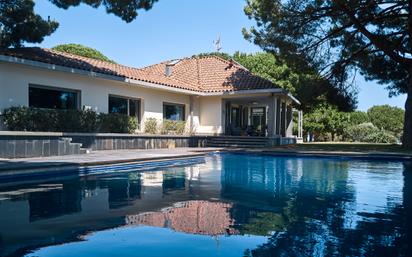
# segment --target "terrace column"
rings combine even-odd
[[[189,99],[189,116],[190,114],[189,121],[189,134],[193,134],[195,132],[194,129],[194,117],[193,119],[194,113],[194,96],[190,96]]]
[[[276,98],[273,94],[272,96],[271,94],[268,106],[268,118],[267,116],[268,124],[268,137],[272,137],[275,136],[276,132]]]
[[[287,126],[286,127],[287,122],[286,117],[287,119],[286,114],[286,102],[284,101],[282,101],[281,106],[281,120],[280,118],[281,122],[280,121],[281,125],[281,129],[280,133],[282,137],[284,137],[286,136],[286,132]]]
[[[277,97],[275,99],[275,107],[276,105],[275,112],[275,133],[278,137],[280,135],[281,127],[281,99]]]
[[[292,105],[290,104],[288,104],[286,108],[286,135],[287,137],[291,137],[293,134],[293,116]]]
[[[298,128],[298,138],[303,139],[303,113],[300,109],[298,112],[298,117],[299,115],[298,119],[299,123]]]

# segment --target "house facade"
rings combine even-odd
[[[87,108],[100,112],[108,113],[113,112],[126,114],[134,117],[138,120],[139,126],[137,133],[144,133],[144,123],[148,118],[178,120],[186,121],[186,128],[191,134],[208,135],[247,135],[273,137],[293,137],[293,106],[299,104],[298,100],[275,84],[252,73],[237,63],[214,56],[188,58],[164,62],[139,69],[41,48],[21,48],[19,49],[0,49],[0,116],[6,108],[14,106],[25,106],[43,108],[72,109]],[[3,123],[1,129],[6,129]]]

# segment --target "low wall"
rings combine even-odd
[[[297,138],[295,137],[270,137],[272,138],[268,138],[268,145],[272,147],[281,145],[285,145],[296,144],[297,142]]]
[[[166,148],[189,147],[203,147],[205,144],[205,137],[193,136],[181,136],[161,135],[117,134],[94,134],[72,133],[65,133],[65,136],[72,138],[72,142],[83,144],[83,148],[87,148],[93,150],[108,150],[131,149],[149,149]]]
[[[71,141],[71,138],[67,138],[56,135],[52,135],[40,134],[36,135],[30,134],[23,134],[19,133],[14,135],[12,134],[0,133],[0,158],[19,158],[36,157],[57,156],[75,154],[80,154],[82,145]]]
[[[148,149],[165,148],[188,147],[201,147],[205,146],[206,137],[200,136],[183,136],[124,134],[65,133],[53,132],[27,132],[5,131],[0,131],[0,158],[15,158],[38,157],[55,156],[84,153],[87,149],[94,150],[108,150],[131,149]]]
[[[296,144],[297,142],[297,138],[295,137],[284,137],[280,138],[280,140],[279,145],[283,145]]]

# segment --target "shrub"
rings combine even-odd
[[[384,130],[380,130],[377,132],[373,133],[366,136],[365,141],[365,142],[376,143],[389,143],[393,144],[398,142],[398,139],[393,135],[389,132]]]
[[[44,131],[67,132],[100,132],[123,133],[133,133],[137,127],[137,121],[135,118],[120,114],[98,114],[92,110],[64,110],[46,109],[23,107],[12,107],[4,111],[4,118],[5,124],[9,130],[20,131]]]
[[[371,122],[377,127],[384,130],[388,131],[400,138],[403,130],[404,118],[404,110],[400,108],[387,105],[380,105],[378,106],[374,106],[368,109],[367,113],[369,117]]]
[[[99,131],[105,133],[134,133],[137,127],[137,120],[134,118],[124,114],[119,114],[115,113],[105,114],[103,113],[99,115],[100,123],[100,127]]]
[[[184,134],[186,125],[186,122],[184,121],[165,120],[163,120],[161,132],[163,134],[175,134],[180,135]]]
[[[56,127],[58,116],[57,118],[57,113],[47,109],[43,110],[25,107],[12,107],[5,110],[4,113],[4,120],[5,124],[9,130],[26,131],[56,131],[58,127]]]
[[[357,142],[380,143],[396,143],[397,139],[394,135],[387,131],[383,130],[380,129],[376,127],[371,123],[363,123],[361,124],[352,126],[348,128],[345,132],[345,137],[349,139],[351,141]]]
[[[379,129],[375,127],[372,123],[363,123],[361,124],[351,126],[344,130],[345,137],[351,141],[358,142],[365,142],[366,137],[370,134],[379,132]]]
[[[181,135],[183,135],[185,133],[186,127],[186,122],[184,121],[178,121],[176,125],[176,134]]]
[[[152,134],[156,134],[158,131],[158,124],[157,119],[153,118],[147,118],[145,122],[144,129],[145,133]]]

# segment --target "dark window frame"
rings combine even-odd
[[[163,102],[163,119],[168,120],[166,117],[165,113],[166,109],[165,111],[166,106],[178,106],[182,108],[182,119],[177,121],[186,121],[186,104],[177,103],[167,102]]]
[[[137,118],[138,124],[140,127],[142,115],[142,99],[140,98],[123,96],[121,95],[109,94],[108,97],[108,113],[111,113],[109,107],[110,97],[123,99],[126,100],[127,100],[127,108],[126,106],[127,111],[127,115],[130,116],[130,100],[137,101],[138,103],[138,112],[136,116],[133,116]]]
[[[81,96],[81,90],[73,89],[68,88],[44,85],[36,84],[29,83],[28,86],[28,96],[27,94],[28,100],[28,106],[31,107],[30,104],[30,89],[32,88],[43,89],[47,90],[60,91],[74,93],[76,94],[76,110],[80,110],[82,105],[81,106],[82,101]],[[46,109],[56,109],[54,108],[49,108],[37,107],[35,108]],[[61,109],[64,110],[66,109]]]

